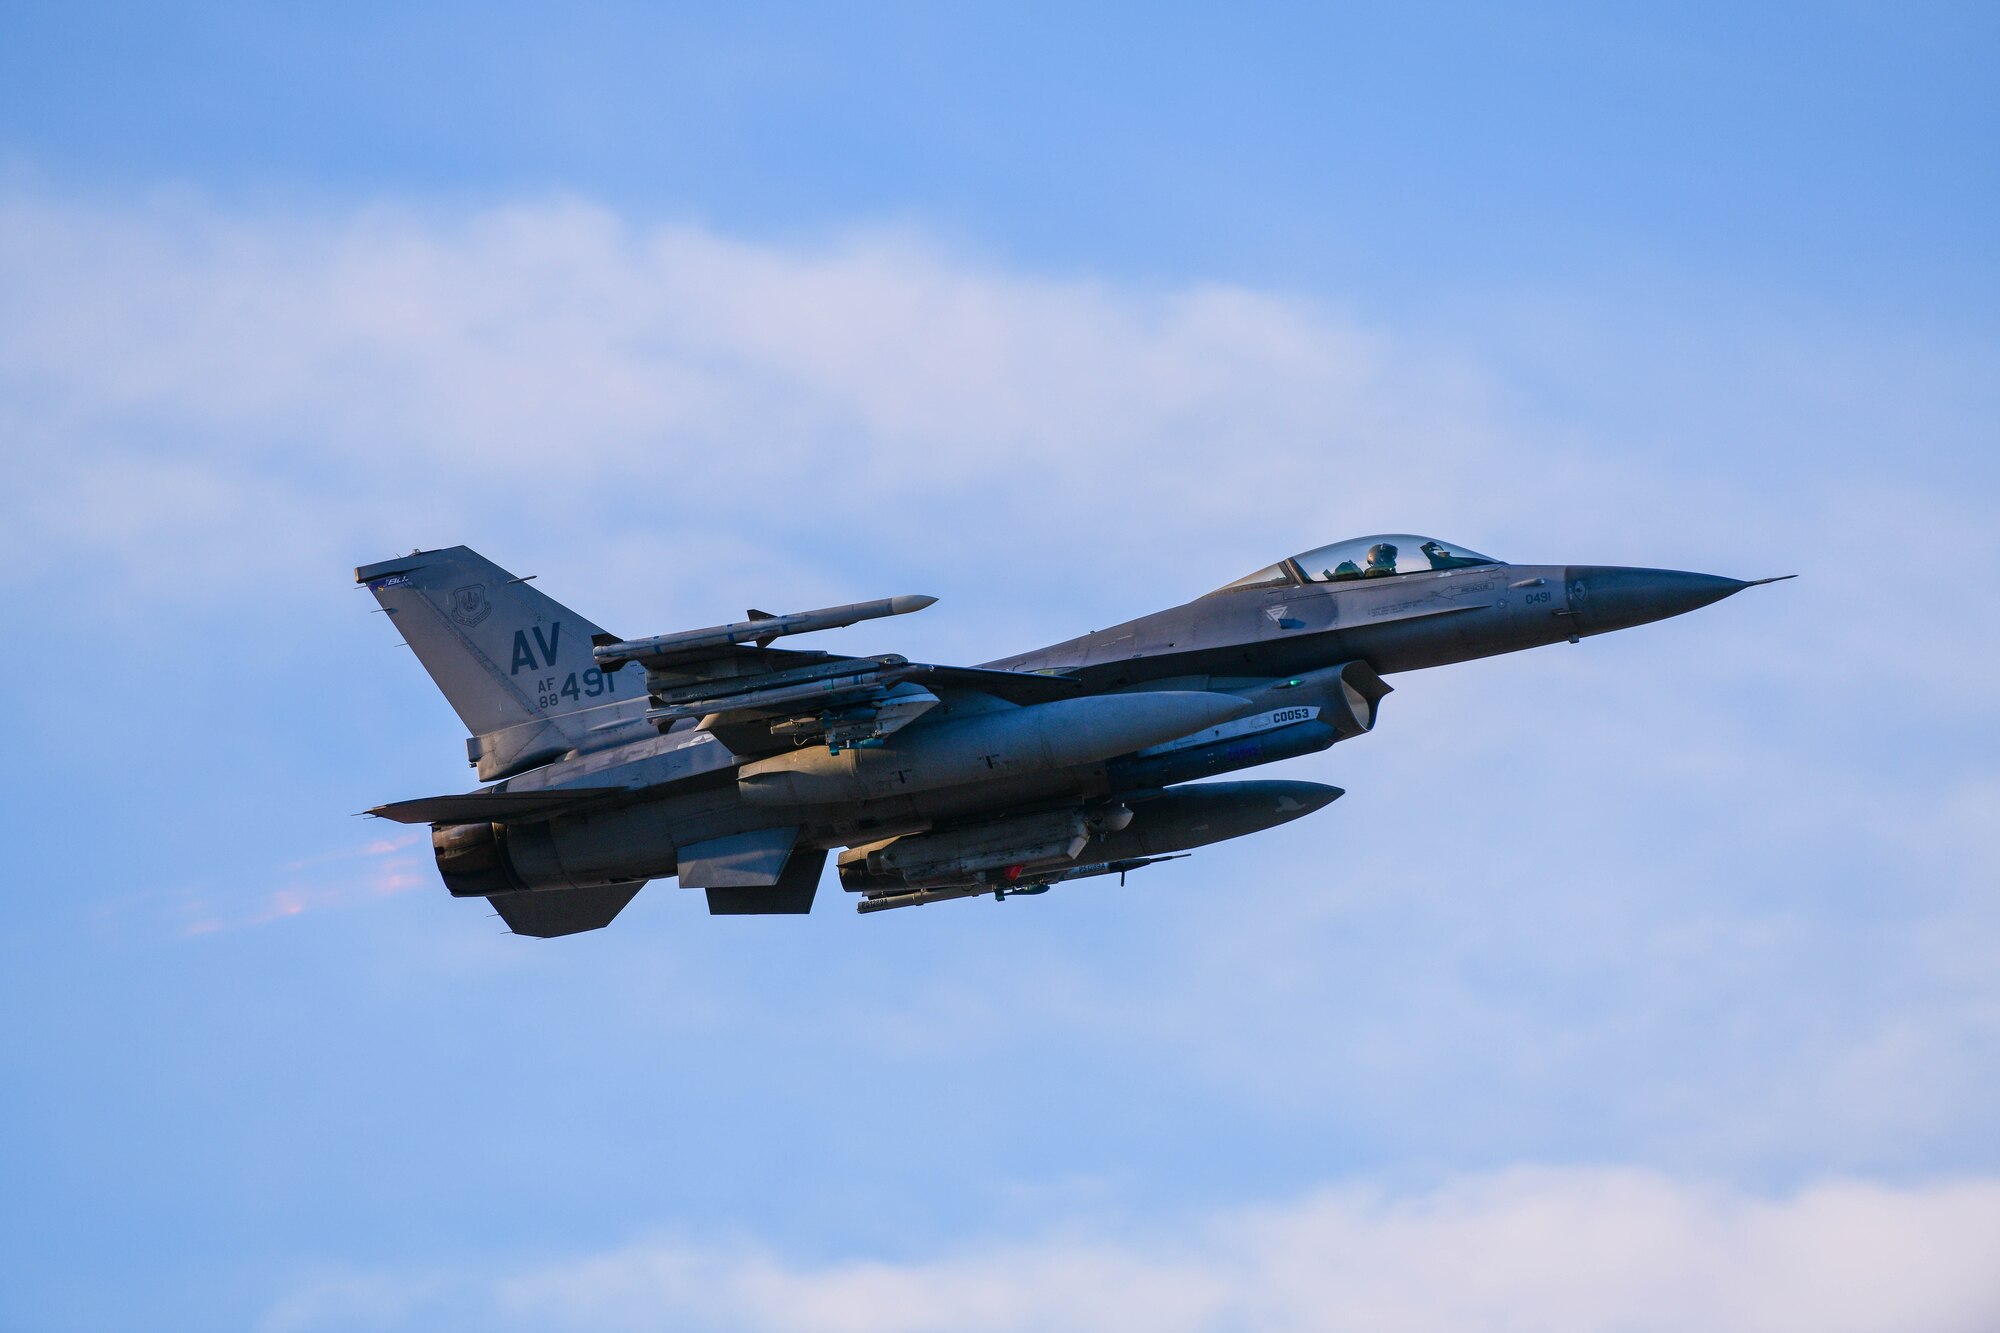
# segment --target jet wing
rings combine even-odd
[[[645,666],[649,705],[645,717],[663,731],[694,720],[741,756],[765,754],[815,742],[838,748],[883,737],[913,721],[955,691],[976,691],[1016,704],[1044,702],[1082,692],[1084,686],[1073,678],[911,662],[898,655],[854,656],[770,648],[778,637],[915,611],[934,603],[933,597],[907,596],[779,616],[752,611],[747,621],[629,641],[602,635],[593,648],[600,669],[616,670],[635,662]]]
[[[605,799],[631,794],[620,787],[589,787],[525,792],[485,791],[407,800],[374,807],[365,813],[404,824],[459,824],[547,818]]]

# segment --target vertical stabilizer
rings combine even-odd
[[[497,778],[549,761],[578,746],[588,730],[582,711],[644,694],[641,683],[598,668],[592,654],[592,636],[604,633],[600,627],[464,546],[413,554],[356,569],[355,580],[369,588],[474,738],[468,748],[483,780]]]

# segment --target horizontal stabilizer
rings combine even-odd
[[[548,939],[602,928],[610,923],[646,883],[640,882],[581,888],[533,890],[492,895],[488,900],[513,933]]]
[[[367,814],[405,824],[463,824],[549,817],[625,793],[624,787],[591,787],[528,792],[485,791],[408,800],[371,808]]]

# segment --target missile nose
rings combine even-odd
[[[1345,794],[1344,789],[1335,786],[1301,781],[1279,781],[1266,784],[1274,790],[1276,811],[1289,819],[1299,818],[1322,809]]]
[[[1578,634],[1596,634],[1630,627],[1675,616],[1706,606],[1766,580],[1748,581],[1687,571],[1599,566],[1569,566],[1566,571],[1568,607]]]

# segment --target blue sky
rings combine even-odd
[[[1986,7],[1722,6],[1643,15],[1586,7],[736,9],[334,8],[71,6],[0,11],[0,566],[15,624],[39,640],[4,791],[16,923],[0,942],[0,1328],[1371,1329],[1556,1328],[1990,1328],[2000,1317],[1999,860],[1996,397],[1997,28]],[[1281,770],[1350,791],[1313,819],[1112,885],[860,919],[835,900],[804,921],[712,920],[670,885],[648,889],[610,932],[544,945],[443,894],[422,843],[350,811],[470,784],[454,719],[346,573],[410,546],[467,542],[620,633],[647,634],[769,607],[928,591],[936,609],[829,637],[828,646],[980,661],[1192,596],[1289,551],[1376,530],[1429,531],[1503,557],[1805,575],[1661,627],[1397,680],[1376,734]]]

